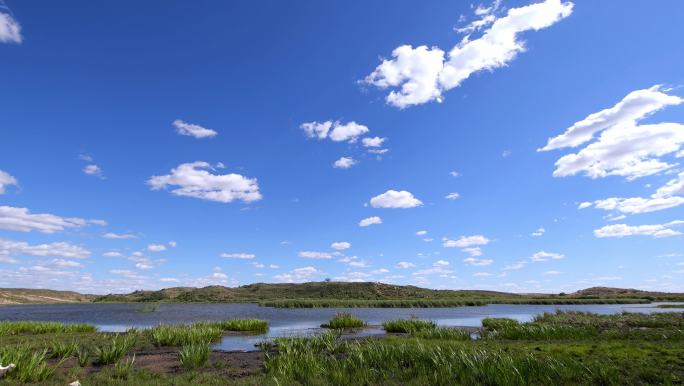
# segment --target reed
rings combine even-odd
[[[144,332],[152,341],[156,346],[181,346],[199,343],[206,343],[218,340],[223,334],[224,330],[216,326],[207,324],[196,324],[194,325],[160,325]]]
[[[69,343],[56,340],[52,340],[50,347],[50,356],[53,358],[65,359],[74,355],[79,351],[79,346],[75,341],[67,342]]]
[[[435,322],[416,319],[400,319],[383,322],[383,328],[389,333],[415,333],[419,331],[427,330],[431,330],[436,328]]]
[[[196,325],[204,325],[219,328],[224,331],[248,332],[253,333],[264,333],[268,331],[269,326],[267,320],[255,319],[230,319],[230,320],[206,322],[201,322]]]
[[[48,354],[48,349],[38,350],[26,344],[18,346],[0,348],[0,363],[5,364],[13,363],[17,367],[5,375],[9,379],[14,379],[21,382],[43,382],[52,377],[56,370],[63,362],[63,360],[59,361],[55,366],[49,366],[47,362]]]

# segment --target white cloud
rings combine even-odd
[[[663,238],[681,235],[683,233],[672,228],[672,227],[684,224],[684,221],[678,220],[662,224],[646,225],[632,226],[624,224],[618,224],[608,225],[594,231],[594,235],[599,238],[615,237],[622,238],[622,237],[640,235],[651,236],[655,238]]]
[[[454,272],[453,270],[445,269],[444,267],[440,266],[432,266],[434,267],[430,268],[418,270],[412,273],[412,275],[416,276],[435,275],[446,275],[450,274]]]
[[[385,142],[387,138],[377,137],[368,137],[362,139],[362,145],[365,147],[374,147],[372,148],[382,147],[383,143]]]
[[[50,234],[70,228],[79,228],[91,224],[102,225],[107,223],[101,220],[89,220],[78,218],[67,218],[49,214],[31,214],[27,208],[23,208],[4,206],[0,206],[0,229],[25,232],[37,231],[43,233]]]
[[[340,251],[343,250],[349,249],[351,246],[352,245],[348,242],[345,241],[341,242],[333,242],[330,247],[333,249]]]
[[[203,127],[199,125],[187,123],[177,118],[173,123],[177,130],[178,134],[186,136],[191,136],[197,138],[210,138],[215,136],[219,133],[217,131]]]
[[[8,173],[1,170],[0,171],[0,194],[4,194],[5,192],[5,188],[9,186],[18,186],[18,182],[15,177],[14,177]],[[0,16],[2,15],[1,13]]]
[[[647,89],[633,91],[613,107],[591,114],[583,120],[576,123],[559,136],[550,139],[545,147],[539,150],[544,151],[568,147],[575,147],[592,140],[597,133],[601,133],[597,139],[576,153],[563,156],[556,163],[556,169],[552,175],[562,177],[583,173],[591,178],[600,178],[613,175],[622,176],[630,180],[662,172],[675,166],[658,157],[670,154],[678,153],[684,143],[684,125],[677,123],[661,123],[638,125],[639,121],[668,106],[681,104],[684,100],[680,97],[666,94],[660,84]]]
[[[661,86],[655,86],[648,89],[644,89],[631,92],[613,107],[591,114],[584,119],[575,123],[559,136],[549,139],[547,145],[539,151],[546,151],[568,147],[576,147],[591,140],[595,133],[614,127],[618,127],[626,125],[632,125],[650,115],[665,107],[682,103],[683,99],[676,96],[672,96],[664,93]]]
[[[334,280],[338,281],[351,282],[363,282],[368,280],[372,275],[369,274],[364,272],[348,272],[343,275],[334,277]]]
[[[388,149],[370,149],[369,148],[368,153],[373,154],[381,155],[386,153],[390,150]]]
[[[455,200],[459,198],[460,198],[460,194],[455,192],[453,192],[446,195],[445,198],[449,200]]]
[[[388,190],[386,192],[371,198],[370,203],[372,207],[377,208],[412,208],[424,205],[421,201],[414,197],[413,194],[407,191],[402,191]]]
[[[488,272],[477,272],[473,274],[473,276],[478,277],[489,277],[494,275]]]
[[[106,257],[123,257],[123,256],[120,252],[114,251],[110,251],[103,253],[103,256]]]
[[[175,241],[169,241],[168,244],[170,247],[175,247],[177,246],[177,242]]]
[[[457,177],[461,176],[461,173],[457,171],[453,170],[455,171],[450,171],[449,174],[453,177]]]
[[[531,260],[535,262],[543,262],[551,260],[557,260],[562,259],[565,257],[563,254],[555,253],[551,253],[543,251],[539,251],[534,254],[530,257]]]
[[[449,262],[445,260],[438,260],[433,263],[433,266],[448,266],[449,264]]]
[[[507,271],[510,270],[518,270],[524,268],[527,264],[527,262],[525,261],[520,261],[516,262],[503,268]]]
[[[563,273],[559,271],[550,270],[552,271],[548,271],[544,272],[544,275],[559,275]]]
[[[111,239],[133,239],[137,238],[137,235],[125,233],[123,234],[119,234],[111,232],[110,232],[103,234],[102,238]]]
[[[92,175],[102,179],[103,177],[101,168],[97,165],[93,164],[88,164],[90,165],[85,166],[83,170],[84,173],[88,175]]]
[[[361,220],[359,223],[359,226],[364,227],[377,224],[382,224],[382,220],[380,217],[376,216],[372,216]]]
[[[22,43],[21,27],[17,21],[9,14],[3,11],[0,15],[0,42],[5,43]]]
[[[179,279],[175,278],[166,277],[164,278],[159,278],[158,281],[165,283],[178,283],[179,281]]]
[[[269,267],[271,269],[278,269],[279,267],[279,266],[274,264],[270,264]]]
[[[421,231],[417,231],[416,234],[418,236],[423,236],[427,234],[428,232],[425,230],[419,230]]]
[[[198,161],[191,163],[184,163],[171,170],[171,174],[151,177],[146,183],[154,190],[164,189],[170,186],[179,186],[171,191],[175,195],[192,197],[225,203],[229,203],[235,200],[241,200],[248,203],[262,199],[256,179],[250,179],[238,174],[233,173],[220,175],[209,173],[213,169],[209,163]]]
[[[342,123],[339,121],[332,122],[334,121],[317,122],[310,122],[304,123],[299,127],[303,129],[307,137],[311,138],[324,139],[328,138],[336,142],[348,141],[353,143],[361,136],[369,132],[370,131],[367,126],[351,121],[347,123]]]
[[[535,231],[532,234],[531,232],[531,236],[533,236],[537,237],[542,236],[545,232],[545,230],[542,226]]]
[[[321,275],[323,272],[311,266],[306,266],[308,267],[303,267],[292,270],[288,273],[281,274],[273,276],[276,281],[283,282],[300,282],[305,281],[309,279],[313,276]]]
[[[0,239],[0,256],[26,256],[49,257],[76,258],[86,258],[90,256],[90,252],[85,248],[71,244],[67,242],[59,242],[43,244],[31,245],[26,242],[6,239]]]
[[[482,251],[480,247],[467,247],[469,248],[464,248],[460,250],[468,254],[473,257],[481,256],[482,255]]]
[[[492,70],[505,66],[525,49],[524,41],[518,40],[518,34],[530,30],[539,30],[550,26],[571,14],[573,4],[569,2],[563,3],[559,0],[546,0],[546,1],[517,8],[511,8],[506,16],[498,18],[491,15],[474,29],[460,31],[470,32],[488,25],[490,27],[478,38],[472,40],[468,34],[445,56],[445,52],[437,47],[420,46],[415,48],[409,45],[398,46],[392,53],[393,59],[384,61],[369,75],[365,78],[365,82],[383,89],[390,88],[400,88],[391,91],[386,98],[387,103],[402,108],[435,100],[441,102],[443,92],[457,87],[474,73],[484,70]]]
[[[53,259],[50,263],[49,265],[60,268],[71,268],[82,267],[82,264],[78,262],[72,260],[58,259]]]
[[[451,248],[455,247],[460,248],[465,248],[482,245],[487,245],[490,241],[488,238],[482,235],[473,235],[471,236],[461,236],[458,240],[443,239],[443,247],[447,248]]]
[[[233,258],[237,259],[250,260],[256,258],[256,255],[252,253],[222,253],[220,256],[224,258]]]
[[[363,268],[368,266],[368,262],[361,260],[356,256],[346,256],[336,261],[338,261],[342,263],[351,267],[359,268]]]
[[[165,245],[159,244],[150,244],[147,246],[147,250],[153,252],[159,252],[164,251],[167,249]]]
[[[331,254],[326,252],[310,251],[301,251],[298,253],[299,257],[313,259],[331,259],[332,255]]]
[[[403,261],[398,263],[397,262],[396,268],[404,269],[413,268],[415,267],[415,264],[408,262]]]
[[[471,257],[463,259],[465,260],[462,261],[468,265],[475,266],[485,266],[489,265],[493,263],[493,259],[480,259],[472,257]]]
[[[335,168],[344,169],[348,169],[350,168],[358,162],[351,157],[342,157],[340,158],[334,162],[333,167]]]

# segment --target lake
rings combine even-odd
[[[655,308],[659,304],[673,304],[669,303],[606,305],[520,305],[496,304],[472,307],[434,308],[306,308],[292,309],[261,307],[255,304],[156,304],[155,312],[142,312],[144,304],[100,304],[0,305],[0,320],[56,321],[66,323],[83,323],[95,325],[102,331],[121,332],[133,327],[140,328],[152,327],[161,323],[173,324],[190,323],[206,320],[221,320],[235,318],[257,318],[267,320],[271,327],[266,334],[250,336],[226,336],[213,347],[218,350],[254,350],[255,343],[276,337],[310,335],[321,331],[319,326],[339,312],[350,312],[372,325],[380,325],[383,321],[414,316],[421,319],[430,319],[442,326],[481,326],[481,320],[486,317],[509,317],[523,322],[530,321],[536,315],[557,310],[582,311],[603,314],[620,313],[624,311],[648,313],[657,312],[682,312],[684,308]],[[370,327],[359,335],[371,335],[384,333],[379,327]]]

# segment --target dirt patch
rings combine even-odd
[[[210,353],[208,364],[201,371],[221,374],[229,378],[240,378],[261,373],[264,366],[264,352],[229,352],[215,351]],[[186,371],[182,366],[178,358],[178,349],[168,348],[155,348],[151,350],[133,352],[129,353],[129,357],[135,356],[134,369],[141,369],[160,374],[174,374]],[[115,365],[100,365],[90,364],[80,370],[86,374],[94,374]],[[59,368],[60,372],[67,373],[78,365],[76,358],[68,358]],[[51,365],[57,364],[58,360],[49,360]]]

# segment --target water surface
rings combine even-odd
[[[520,305],[496,304],[472,307],[430,308],[318,308],[290,309],[261,307],[255,304],[156,304],[155,312],[143,312],[144,304],[115,304],[100,303],[92,304],[18,305],[0,305],[0,320],[18,320],[55,321],[67,323],[83,323],[95,325],[102,331],[118,332],[133,328],[149,328],[161,323],[172,324],[191,323],[206,320],[221,320],[235,318],[257,318],[267,320],[271,329],[265,334],[250,336],[235,336],[227,335],[213,348],[223,350],[253,350],[256,343],[276,337],[309,335],[321,332],[320,325],[333,317],[337,312],[350,312],[372,325],[378,325],[387,320],[414,316],[421,319],[430,319],[443,326],[481,326],[481,320],[486,317],[508,317],[524,322],[529,321],[539,314],[561,310],[583,311],[601,314],[613,314],[625,311],[646,313],[659,312],[680,312],[684,309],[656,308],[658,304],[668,303],[605,305]],[[382,330],[376,327],[364,330],[361,335],[383,334]]]

